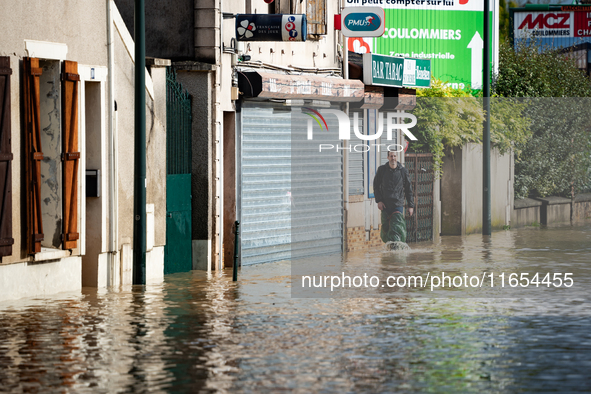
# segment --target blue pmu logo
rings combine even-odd
[[[360,12],[358,13],[350,13],[345,17],[344,22],[346,28],[352,31],[360,31],[364,32],[373,31],[377,30],[380,26],[380,20],[379,16],[373,13],[367,12]]]

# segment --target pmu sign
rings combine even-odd
[[[377,7],[348,7],[343,10],[341,16],[341,30],[344,36],[349,37],[378,37],[384,34],[385,27],[385,14],[383,8]]]
[[[306,41],[307,33],[307,24],[306,15],[265,14],[240,14],[236,16],[236,37],[238,41]]]

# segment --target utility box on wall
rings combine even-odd
[[[100,197],[100,170],[96,169],[86,169],[86,197]]]

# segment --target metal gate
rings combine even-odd
[[[164,273],[186,272],[192,269],[191,192],[191,135],[192,131],[191,124],[191,97],[176,79],[176,72],[168,66],[166,75],[167,103],[167,183],[166,187],[167,201],[166,232],[165,260]]]
[[[413,217],[408,217],[408,210],[406,210],[407,242],[417,242],[431,240],[433,239],[433,191],[434,178],[433,163],[433,155],[429,153],[406,153],[404,166],[408,169],[412,184],[415,202],[415,208]]]

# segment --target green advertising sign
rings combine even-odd
[[[366,85],[373,85],[399,87],[430,87],[431,75],[431,60],[395,57],[371,54],[363,54],[363,80]]]
[[[372,38],[349,38],[348,49],[360,53],[371,53],[390,56],[431,60],[431,69],[434,77],[448,83],[455,88],[469,87],[482,89],[483,55],[483,0],[473,0],[419,1],[377,0],[385,10],[386,27],[383,36]],[[493,33],[497,24],[491,11],[491,61],[495,62],[498,45],[498,41]],[[364,0],[347,0],[347,5],[355,6]],[[495,1],[491,1],[491,10],[495,8]]]

